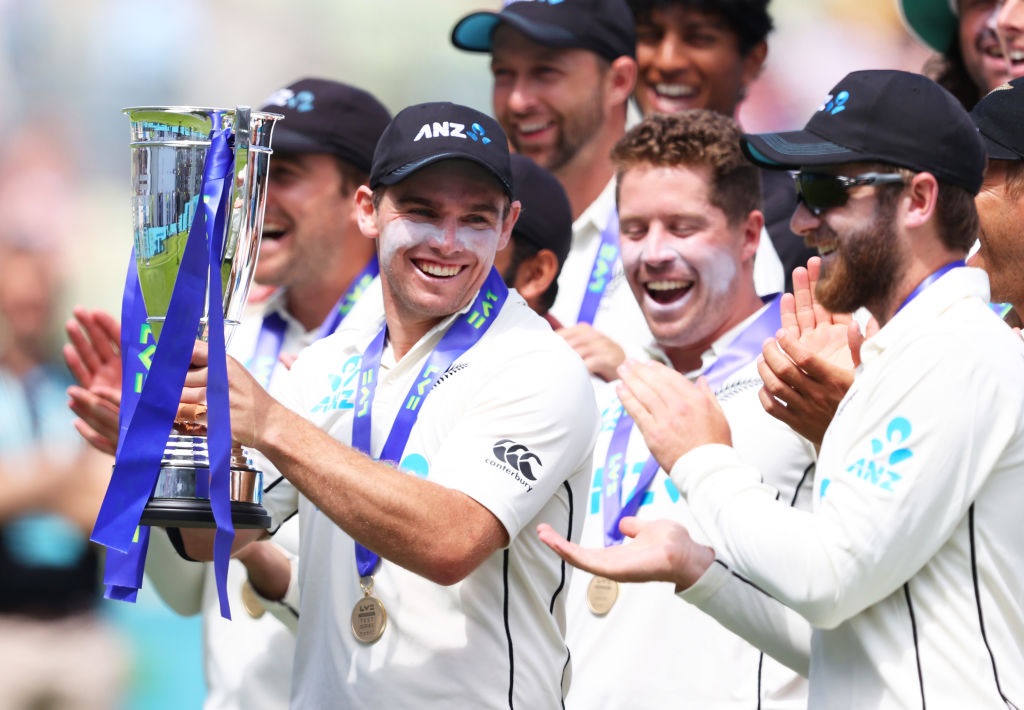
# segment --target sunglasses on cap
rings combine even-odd
[[[849,199],[848,191],[855,186],[895,183],[904,183],[904,177],[898,173],[865,173],[854,177],[800,171],[794,174],[797,197],[814,216],[820,216],[825,210],[846,204]]]

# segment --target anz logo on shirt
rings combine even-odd
[[[614,469],[606,483],[605,467],[601,466],[594,471],[589,498],[589,511],[592,515],[601,513],[604,489],[606,485],[613,486],[622,486],[622,491],[627,493],[621,497],[622,502],[628,501],[632,495],[646,460],[640,460],[626,466],[626,471],[621,474],[621,480],[618,472]],[[672,503],[677,503],[682,496],[668,476],[656,476],[640,504],[641,508],[653,504],[656,499],[662,499],[661,504]],[[663,484],[659,488],[659,480]]]
[[[361,355],[353,355],[344,362],[339,372],[331,372],[327,376],[329,391],[312,409],[310,413],[321,413],[345,409],[353,409],[355,400],[357,382],[361,361]]]
[[[895,417],[888,424],[883,438],[871,438],[870,443],[871,455],[859,458],[846,467],[845,471],[858,479],[880,490],[892,493],[896,491],[904,476],[898,471],[903,463],[914,456],[912,448],[905,446],[913,427],[905,417]],[[824,497],[830,480],[824,479],[820,488],[820,496]]]

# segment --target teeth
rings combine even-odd
[[[653,281],[646,284],[647,288],[652,291],[667,291],[683,289],[690,286],[692,282],[673,280],[675,281],[662,280],[664,281]]]
[[[529,133],[536,132],[542,130],[548,126],[548,122],[538,122],[540,123],[526,124],[524,123],[520,124],[518,128],[520,132],[525,133]]]
[[[818,246],[819,256],[826,256],[832,253],[835,249],[835,244],[830,246]]]
[[[418,262],[417,266],[426,274],[437,277],[450,277],[460,273],[461,267],[457,265],[446,266],[434,263]]]
[[[657,94],[672,98],[686,97],[696,94],[696,89],[690,86],[677,84],[656,83],[654,88]]]

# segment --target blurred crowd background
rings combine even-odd
[[[500,8],[500,0],[177,0],[168,3],[145,0],[0,0],[0,232],[34,240],[52,252],[62,275],[61,310],[52,327],[58,334],[74,303],[118,311],[130,245],[128,123],[120,109],[143,105],[258,106],[276,88],[303,76],[328,76],[369,89],[393,111],[415,102],[448,99],[491,112],[488,56],[459,52],[448,42],[452,24],[471,10]],[[766,69],[741,108],[739,120],[747,132],[801,127],[835,82],[851,70],[873,68],[921,69],[928,54],[902,27],[894,0],[772,0],[770,8],[775,21]],[[133,657],[130,692],[125,709],[198,708],[202,697],[199,620],[176,617],[145,588],[136,605],[105,601],[104,609],[129,642]]]

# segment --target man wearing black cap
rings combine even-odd
[[[538,165],[531,159],[519,154],[511,154],[510,158],[516,198],[522,203],[522,210],[513,230],[508,244],[496,254],[494,263],[506,284],[517,291],[532,309],[547,320],[556,328],[561,326],[548,314],[558,292],[558,277],[570,249],[572,234],[571,208],[562,186],[550,171]]]
[[[1024,694],[1024,658],[1019,649],[1024,620],[1024,548],[1019,533],[1019,471],[1024,462],[1024,417],[1018,399],[1024,380],[1024,343],[988,308],[988,278],[962,263],[978,229],[973,199],[982,183],[985,149],[968,115],[950,94],[920,75],[882,70],[850,73],[833,90],[803,131],[744,136],[746,154],[763,166],[796,170],[801,201],[792,226],[823,254],[816,298],[836,312],[866,307],[882,326],[861,348],[862,366],[826,433],[817,464],[813,514],[778,506],[775,491],[762,484],[758,471],[740,461],[730,446],[729,428],[707,394],[662,366],[646,364],[623,368],[627,408],[660,464],[670,472],[711,546],[696,545],[682,526],[669,521],[622,523],[634,544],[606,550],[583,550],[543,528],[542,537],[574,564],[620,580],[659,579],[676,583],[679,593],[754,643],[810,673],[810,708],[909,707],[1020,707]],[[757,586],[736,582],[731,569]]]
[[[541,521],[576,536],[597,424],[592,386],[580,359],[517,295],[507,290],[492,264],[496,250],[507,242],[521,207],[514,194],[506,137],[497,122],[476,110],[449,103],[427,103],[401,110],[383,133],[375,152],[368,185],[356,190],[356,208],[362,233],[375,241],[380,262],[383,309],[305,350],[291,369],[277,402],[242,366],[229,359],[232,434],[243,444],[258,450],[287,478],[264,496],[275,526],[298,510],[302,528],[300,582],[302,594],[292,698],[293,707],[559,707],[569,658],[563,638],[565,567],[532,533]],[[205,383],[205,345],[197,343],[193,369],[186,378],[186,399],[201,400]],[[191,555],[211,556],[204,530],[183,530]],[[240,530],[236,545],[253,538]]]
[[[626,351],[639,356],[652,338],[623,278],[617,251],[617,227],[610,150],[625,131],[628,103],[636,81],[635,38],[631,13],[624,0],[564,0],[557,2],[522,0],[506,4],[500,12],[473,12],[456,23],[450,36],[456,48],[490,54],[493,79],[493,110],[515,149],[553,172],[564,187],[572,206],[573,242],[559,282],[559,294],[550,312],[565,327],[560,332],[583,357],[591,372],[605,379],[615,379],[614,370]]]
[[[355,217],[354,192],[367,181],[376,142],[390,119],[389,111],[368,92],[337,81],[307,77],[275,91],[261,108],[285,116],[274,132],[265,217],[255,281],[277,290],[264,302],[251,306],[231,339],[231,353],[247,365],[263,386],[276,387],[286,369],[281,356],[294,358],[303,348],[339,327],[378,272],[374,243],[361,234]],[[298,605],[297,564],[288,562],[298,550],[298,519],[292,519],[278,530],[273,541],[254,544],[230,564],[228,584],[234,609],[247,611],[229,620],[221,619],[212,564],[198,565],[180,559],[163,534],[153,534],[145,569],[158,594],[176,611],[185,615],[203,614],[204,672],[207,683],[206,709],[288,708],[294,637],[279,621],[263,614],[268,610],[294,626]],[[92,336],[76,340],[83,349],[105,337],[98,324],[104,322],[114,345],[105,352],[116,353],[118,325],[107,314],[82,312],[80,325]],[[246,571],[257,580],[266,565],[291,568],[290,582],[265,592],[277,601],[258,596],[259,583],[249,584]],[[73,350],[69,353],[83,384],[95,377],[83,368],[99,356],[81,356]],[[119,369],[121,360],[115,358],[108,365]],[[106,438],[112,442],[117,436],[116,427]],[[90,396],[82,389],[78,399]]]
[[[996,88],[979,102],[970,113],[985,144],[988,157],[985,179],[976,201],[980,220],[979,249],[969,260],[969,265],[981,267],[989,274],[992,301],[1011,304],[1012,309],[1004,318],[1018,328],[1024,320],[1024,241],[1021,237],[1020,225],[1024,207],[1024,116],[1024,77]]]

